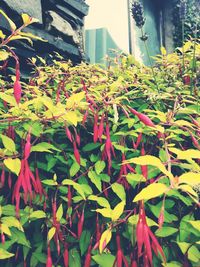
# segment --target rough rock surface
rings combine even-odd
[[[22,23],[21,16],[22,13],[26,13],[33,17],[37,18],[40,22],[32,24],[32,25],[25,29],[25,31],[30,32],[48,41],[49,42],[34,41],[32,46],[25,42],[16,41],[11,44],[17,48],[16,51],[21,58],[21,62],[22,68],[28,56],[29,58],[37,55],[48,58],[48,55],[56,52],[63,56],[66,60],[69,59],[75,64],[85,59],[85,56],[83,40],[83,34],[84,18],[88,13],[89,6],[82,0],[11,0],[0,0],[0,8],[11,18],[19,25]],[[9,26],[5,19],[4,20],[0,14],[0,20],[1,22],[0,27],[5,33],[10,31]]]

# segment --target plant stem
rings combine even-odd
[[[157,88],[158,93],[159,91],[159,89],[158,84],[156,78],[155,71],[154,73],[153,65],[150,54],[148,47],[147,42],[146,40],[143,40],[145,48],[147,54],[151,69],[154,80]],[[141,29],[142,37],[144,36],[144,32],[142,27]]]
[[[185,29],[185,21],[186,20],[182,19],[182,58],[183,62],[182,62],[183,64],[182,68],[183,66],[183,72],[185,69],[185,54],[184,47],[184,43],[185,33],[184,35]]]

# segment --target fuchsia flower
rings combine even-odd
[[[47,249],[47,254],[46,267],[52,267],[53,265],[51,254],[50,245],[49,243]]]
[[[121,166],[119,175],[118,182],[123,185],[124,185],[124,186],[127,190],[130,189],[130,185],[128,183],[126,179],[126,177],[129,172],[132,173],[136,173],[135,169],[129,164],[122,164]],[[125,154],[123,152],[122,157],[122,163],[126,160]]]
[[[65,243],[64,255],[63,253],[64,265],[64,267],[69,267],[69,254],[68,247]]]
[[[133,114],[137,116],[139,120],[145,124],[147,126],[151,127],[155,127],[155,125],[152,121],[148,116],[138,112],[134,109],[133,108],[129,108],[129,111]]]
[[[117,248],[117,254],[114,262],[113,267],[129,267],[128,261],[127,260],[123,253],[120,242],[120,236],[117,232],[116,238]]]
[[[147,224],[143,201],[140,204],[139,218],[136,229],[136,234],[138,250],[138,258],[139,258],[143,255],[144,266],[148,267],[152,267],[153,266],[152,261],[152,248],[154,252],[157,256],[159,252],[160,253],[164,260],[165,261],[166,261],[164,253],[162,248],[154,235],[151,231],[148,225]]]
[[[110,136],[109,124],[107,121],[106,126],[106,141],[102,156],[103,161],[104,160],[107,159],[108,161],[108,174],[112,173],[111,172],[112,160],[111,156],[113,155],[115,157],[114,147],[113,147]]]
[[[14,96],[17,103],[18,105],[20,103],[22,92],[21,84],[19,80],[16,80],[14,83]]]

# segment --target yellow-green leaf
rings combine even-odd
[[[178,187],[178,188],[185,192],[186,192],[193,196],[197,199],[198,199],[198,195],[190,185],[183,184]]]
[[[101,236],[99,244],[99,249],[100,253],[102,253],[107,245],[110,241],[112,237],[112,234],[111,229],[107,229],[106,232],[105,230]]]
[[[21,162],[18,158],[12,159],[13,158],[9,158],[4,160],[4,164],[9,170],[17,175],[19,175],[19,174],[21,167]]]
[[[118,220],[123,213],[125,204],[125,201],[123,201],[118,204],[116,206],[113,210],[112,213],[112,221],[114,221]]]
[[[154,156],[148,155],[144,156],[142,156],[135,158],[130,159],[123,162],[123,164],[130,163],[134,163],[138,165],[149,165],[157,167],[158,169],[171,179],[173,180],[174,177],[173,177],[172,173],[171,173],[168,171],[167,170],[163,164],[160,160],[160,159]]]
[[[154,183],[152,184],[151,184],[145,188],[138,194],[136,196],[133,201],[134,202],[136,202],[142,200],[147,200],[160,196],[168,190],[168,187],[166,185],[159,183]]]
[[[1,248],[0,249],[0,260],[6,259],[14,256],[16,254],[10,253],[7,251]]]
[[[161,51],[161,53],[164,57],[167,53],[167,52],[165,48],[165,47],[162,46],[160,49]]]
[[[5,135],[0,135],[1,138],[3,143],[4,147],[11,152],[15,152],[16,151],[16,147],[14,141],[12,139]]]
[[[24,24],[27,25],[29,25],[36,22],[39,22],[39,20],[35,18],[30,17],[28,14],[23,13],[21,16]]]
[[[5,93],[0,92],[0,98],[6,102],[12,105],[12,106],[16,106],[17,104],[15,98],[13,96],[5,94]]]
[[[58,209],[56,213],[56,217],[58,221],[58,223],[61,219],[63,215],[63,208],[62,204],[61,204]]]
[[[189,173],[185,173],[179,177],[179,183],[185,183],[193,186],[199,184],[200,184],[200,173],[199,173],[187,172]]]
[[[54,227],[53,227],[49,230],[48,235],[48,241],[50,241],[52,239],[56,232],[56,228]]]
[[[102,216],[108,218],[112,218],[112,209],[107,208],[103,208],[101,209],[96,209],[96,212],[100,213]]]
[[[7,51],[3,50],[0,50],[0,61],[4,61],[4,60],[8,59],[9,55],[10,55]]]
[[[36,210],[38,211],[34,211],[31,213],[29,218],[36,218],[39,219],[47,217],[46,216],[45,212],[41,210]]]
[[[12,31],[15,31],[17,27],[16,26],[14,22],[9,18],[3,10],[0,10],[0,14],[2,14],[6,19],[10,25]]]
[[[2,31],[1,29],[0,32],[0,38],[3,39],[7,36],[2,32]]]
[[[199,159],[200,157],[200,152],[199,150],[191,149],[190,149],[183,151],[179,149],[173,148],[169,148],[169,149],[171,152],[176,154],[178,159],[184,159],[182,160],[193,159],[191,158],[195,159]]]
[[[189,221],[189,222],[192,226],[194,228],[199,231],[200,231],[200,220],[196,220],[198,221]]]
[[[1,224],[1,231],[6,234],[6,235],[11,236],[11,233],[9,227],[5,224]]]

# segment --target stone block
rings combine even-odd
[[[72,39],[75,44],[79,44],[79,38],[77,33],[72,27],[69,22],[68,22],[65,20],[55,12],[53,11],[49,11],[47,12],[50,18],[49,21],[49,26],[54,28],[55,29],[59,32],[67,36],[72,38]]]
[[[21,15],[22,13],[26,13],[32,17],[37,18],[41,24],[42,22],[42,11],[41,0],[1,0],[1,2],[5,4],[12,10],[16,12]]]

